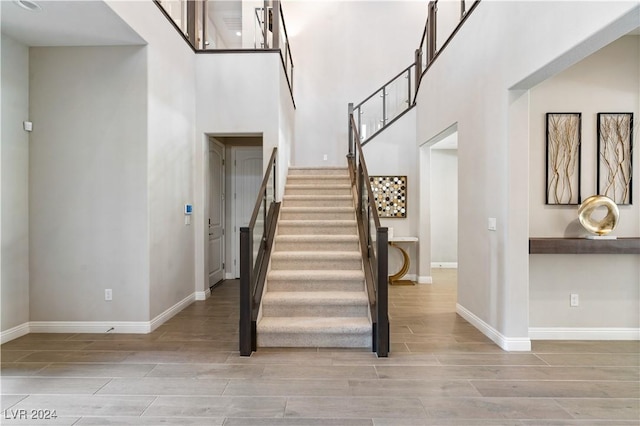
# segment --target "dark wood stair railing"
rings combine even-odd
[[[276,192],[277,148],[274,147],[259,191],[254,209],[248,227],[240,227],[240,309],[239,332],[239,348],[241,356],[250,356],[257,346],[256,326],[258,312],[261,302],[270,257],[281,203],[276,201]],[[260,215],[264,222],[262,234],[258,235],[259,249],[254,257],[255,227]]]
[[[388,310],[388,228],[381,226],[375,205],[366,164],[362,150],[358,129],[353,115],[350,110],[349,118],[350,128],[349,153],[347,157],[352,186],[356,194],[356,216],[358,224],[361,251],[373,326],[372,331],[372,350],[376,352],[379,357],[387,357],[390,349],[389,323]]]

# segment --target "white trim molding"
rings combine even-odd
[[[518,337],[514,338],[505,336],[470,311],[465,308],[460,304],[456,304],[456,312],[493,341],[505,351],[531,351],[531,341],[529,337]]]
[[[207,287],[206,291],[201,291],[195,292],[195,300],[198,301],[203,301],[207,299],[211,296],[211,289]]]
[[[29,322],[27,322],[9,329],[0,333],[0,345],[10,341],[23,336],[30,332],[30,327]]]
[[[94,333],[98,334],[105,333],[120,333],[143,334],[150,332],[149,326],[149,322],[137,321],[33,321],[29,323],[30,333]]]
[[[431,268],[434,269],[457,269],[458,267],[458,263],[456,262],[432,262],[431,264]]]
[[[162,313],[150,321],[150,331],[152,332],[165,322],[172,318],[174,316],[192,303],[196,300],[196,294],[194,293],[186,297],[182,300],[166,310]]]
[[[196,300],[196,293],[193,293],[166,310],[162,313],[150,321],[34,321],[25,323],[0,333],[0,339],[1,345],[5,343],[30,333],[115,333],[147,334],[153,331]],[[204,295],[208,292],[202,292]]]
[[[432,284],[433,282],[432,277],[430,276],[418,276],[418,283],[421,284]]]
[[[609,340],[640,340],[640,328],[593,327],[591,328],[582,327],[529,327],[529,335],[532,340],[600,340],[604,341]]]

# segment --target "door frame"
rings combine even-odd
[[[221,220],[223,232],[221,252],[222,256],[222,280],[226,279],[227,264],[226,245],[226,167],[226,145],[219,141],[214,136],[208,137],[207,162],[207,173],[205,185],[205,219],[207,223],[205,227],[205,259],[206,271],[205,278],[207,283],[206,287],[212,288],[209,278],[210,267],[209,262],[209,221],[211,214],[210,208],[211,204],[211,181],[213,176],[213,172],[210,166],[211,162],[210,153],[212,144],[216,145],[222,150],[222,190],[220,196],[220,201],[222,205],[222,216]]]

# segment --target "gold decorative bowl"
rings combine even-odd
[[[578,217],[581,224],[586,230],[599,236],[605,235],[611,232],[617,225],[619,218],[619,209],[615,202],[611,199],[602,195],[595,195],[587,198],[580,206],[578,210]],[[598,208],[603,206],[607,208],[607,214],[602,220],[596,220],[592,218],[593,212]]]

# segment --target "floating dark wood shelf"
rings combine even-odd
[[[532,254],[640,254],[640,238],[632,238],[604,239],[598,240],[582,238],[529,238],[529,253]]]

